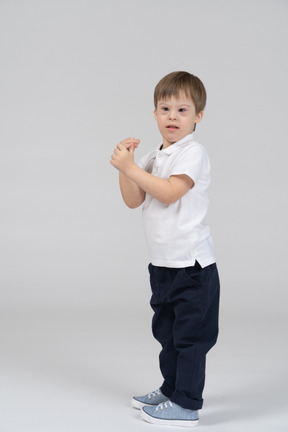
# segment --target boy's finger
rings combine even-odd
[[[138,144],[132,143],[128,143],[127,145],[126,143],[126,148],[130,148],[133,147],[137,148],[138,146]]]
[[[129,137],[131,138],[128,138],[120,142],[120,144],[128,145],[127,144],[129,143],[138,145],[140,142],[140,140],[133,137]]]
[[[129,149],[129,150],[133,155],[136,147],[136,146],[132,145]]]

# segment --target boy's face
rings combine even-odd
[[[168,99],[158,101],[157,107],[154,111],[155,118],[158,124],[159,130],[163,138],[163,148],[166,148],[172,144],[182,139],[193,132],[196,123],[200,122],[203,116],[203,111],[197,114],[196,113],[195,106],[191,98],[186,96],[185,93],[180,93],[179,98],[172,97]]]

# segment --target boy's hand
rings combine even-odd
[[[141,141],[132,137],[124,140],[119,143],[116,147],[113,154],[112,154],[110,162],[112,166],[113,166],[117,169],[125,174],[134,163],[134,155],[135,147],[136,149]]]
[[[140,140],[138,139],[133,138],[135,137],[130,137],[120,142],[117,147],[123,144],[124,145],[128,148],[134,147],[134,151],[136,147],[137,148],[140,142]]]

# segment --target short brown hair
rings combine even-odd
[[[201,80],[197,77],[187,72],[183,71],[177,71],[169,74],[163,77],[156,86],[154,92],[154,102],[155,108],[157,108],[157,104],[160,99],[164,99],[172,97],[179,97],[180,92],[183,90],[187,97],[191,97],[191,98],[195,105],[196,113],[198,113],[204,109],[206,104],[206,99],[207,97],[205,88]]]

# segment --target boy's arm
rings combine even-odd
[[[141,188],[147,193],[157,199],[161,202],[165,204],[171,204],[177,201],[184,195],[194,186],[194,182],[189,176],[185,175],[179,175],[171,176],[168,180],[160,178],[148,173],[135,164],[127,171],[127,177],[134,181]]]
[[[111,164],[126,176],[130,180],[136,184],[142,190],[165,204],[170,204],[178,200],[194,186],[193,180],[188,175],[183,175],[171,176],[168,180],[160,178],[148,173],[135,164],[134,159],[134,147],[127,149],[123,142],[116,147],[111,158]]]
[[[124,173],[119,170],[119,180],[120,188],[123,200],[128,207],[132,209],[139,207],[143,203],[145,199],[145,193],[137,184],[127,177]],[[116,147],[119,149],[121,145],[134,154],[134,150],[138,147],[140,140],[130,137],[120,142],[120,144]],[[112,160],[110,161],[113,166]]]
[[[138,207],[144,202],[145,198],[145,192],[134,182],[127,177],[124,173],[120,171],[119,174],[119,181],[122,197],[125,203],[129,208],[133,209]]]

